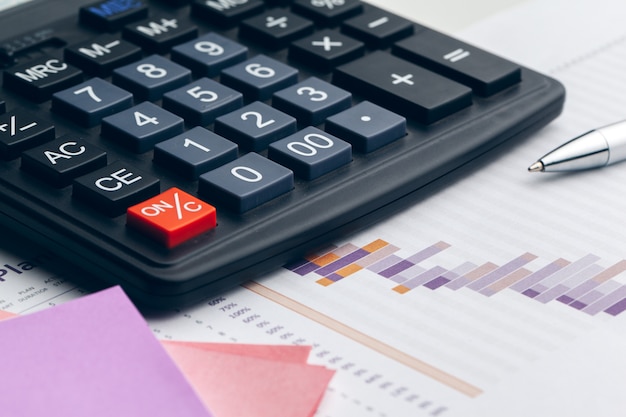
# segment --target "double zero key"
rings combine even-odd
[[[472,89],[418,66],[384,52],[378,51],[339,67],[335,71],[333,77],[334,83],[349,90],[359,91],[364,97],[389,109],[426,124],[432,123],[472,104]]]

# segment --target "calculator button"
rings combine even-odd
[[[120,144],[137,153],[141,153],[151,150],[155,144],[169,138],[182,133],[184,129],[184,124],[183,119],[173,114],[150,102],[145,102],[131,108],[110,116],[106,117],[102,120],[102,135],[106,138]]]
[[[0,116],[0,156],[4,159],[12,159],[17,157],[22,151],[54,139],[55,135],[55,129],[53,125],[42,120],[24,109],[19,108]]]
[[[184,118],[188,123],[198,125],[207,125],[213,123],[216,117],[239,108],[243,105],[243,95],[237,91],[220,84],[213,80],[206,78],[201,78],[194,82],[178,89],[167,93],[163,97],[163,107],[168,110]]]
[[[296,119],[280,111],[261,102],[256,101],[238,110],[217,118],[214,127],[215,132],[227,138],[236,142],[245,150],[258,152],[266,149],[269,144],[288,135],[296,132],[297,128],[297,124]]]
[[[268,153],[269,158],[290,169],[299,177],[308,180],[312,180],[350,163],[352,159],[351,144],[313,127],[309,127],[297,133],[274,143],[269,146]]]
[[[52,98],[51,106],[52,110],[68,118],[85,127],[91,127],[100,123],[102,118],[131,107],[133,103],[133,99],[132,94],[99,78],[92,78],[92,79],[72,87],[54,94]]]
[[[230,87],[242,92],[247,99],[251,100],[265,100],[270,99],[273,93],[296,83],[298,78],[298,71],[294,68],[264,55],[258,55],[241,63],[223,70],[221,76],[221,82]]]
[[[107,162],[106,152],[77,136],[69,134],[24,152],[21,159],[21,168],[56,187],[63,187],[71,184],[73,179],[105,166]]]
[[[147,17],[148,13],[148,7],[144,1],[137,0],[133,1],[114,2],[112,5],[110,0],[105,0],[79,8],[79,16],[80,22],[95,29],[106,31],[112,31],[120,29],[127,23]]]
[[[339,137],[351,143],[358,152],[368,153],[405,136],[407,130],[406,119],[401,116],[387,110],[368,101],[364,101],[349,109],[328,118],[325,124],[325,130],[329,133]]]
[[[221,167],[200,176],[199,185],[199,193],[211,201],[215,201],[234,211],[241,213],[248,211],[279,196],[288,192],[294,188],[294,180],[292,171],[256,153],[248,153],[242,157]]]
[[[496,93],[521,81],[521,71],[520,67],[504,59],[442,34],[432,31],[424,31],[416,35],[398,42],[393,46],[393,53],[406,59],[440,73],[470,87],[479,95],[488,96]]]
[[[313,66],[321,70],[329,71],[336,66],[358,58],[364,55],[365,48],[363,43],[333,30],[324,30],[307,37],[294,42],[290,45],[289,54],[290,58],[296,59],[307,65]]]
[[[113,83],[133,93],[138,101],[146,100],[153,101],[160,99],[165,92],[182,86],[192,81],[191,71],[159,55],[152,55],[141,60],[114,70],[112,79]]]
[[[168,248],[173,248],[216,227],[216,211],[214,207],[203,201],[177,188],[171,188],[163,193],[129,208],[127,212],[127,225],[140,231]]]
[[[122,34],[124,38],[140,46],[145,50],[152,53],[167,53],[173,46],[191,39],[197,35],[198,31],[197,27],[192,25],[188,22],[179,20],[175,18],[164,17],[159,19],[147,19],[137,23],[131,24],[126,26]]]
[[[39,102],[48,100],[54,92],[62,90],[82,81],[82,71],[62,60],[46,55],[40,57],[25,64],[20,65],[9,70],[5,70],[3,83],[4,87],[8,88],[32,100]]]
[[[389,46],[394,42],[398,40],[411,35],[414,31],[414,24],[408,20],[381,10],[370,10],[360,15],[347,20],[343,24],[341,29],[343,33],[356,38],[366,43],[369,47],[376,48],[385,48]]]
[[[282,9],[275,9],[273,10],[251,18],[244,20],[240,26],[240,35],[266,47],[277,49],[284,47],[290,42],[296,39],[309,34],[313,32],[314,28],[313,22]]]
[[[244,19],[260,12],[265,8],[263,0],[239,0],[235,1],[211,0],[195,0],[192,4],[192,15],[202,19],[209,23],[222,28],[226,28],[231,27],[238,23]]]
[[[336,25],[346,18],[354,16],[362,11],[362,5],[360,0],[294,0],[292,8],[295,12],[312,19],[317,23],[329,26]]]
[[[73,183],[73,198],[86,202],[95,208],[112,217],[123,214],[128,207],[139,203],[161,192],[159,179],[141,171],[129,164],[120,161],[116,161],[110,165],[75,179]]]
[[[188,179],[193,180],[197,179],[199,175],[236,159],[238,155],[238,148],[236,144],[202,127],[195,127],[182,134],[157,144],[154,149],[154,162]]]
[[[110,75],[113,69],[141,59],[142,55],[142,51],[139,47],[116,36],[106,34],[89,41],[79,43],[65,49],[64,53],[64,57],[67,62],[80,68],[87,73],[95,76],[106,77]]]
[[[172,60],[190,69],[199,76],[216,77],[223,69],[243,61],[247,58],[248,48],[238,43],[214,33],[208,33],[194,40],[174,47],[171,52],[171,56]]]
[[[295,117],[300,123],[311,125],[316,125],[321,123],[330,115],[337,113],[350,107],[352,97],[350,93],[317,78],[312,77],[292,86],[273,94],[272,105],[276,108]]]
[[[365,57],[339,67],[334,71],[333,82],[345,88],[360,92],[365,98],[408,117],[427,124],[434,122],[472,104],[471,89],[458,83],[423,68],[381,51],[377,51]]]

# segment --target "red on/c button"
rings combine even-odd
[[[216,227],[216,209],[207,203],[177,188],[172,188],[148,200],[128,208],[127,213],[127,224],[141,231],[166,247],[172,248],[215,227]]]

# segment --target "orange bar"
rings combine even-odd
[[[337,274],[345,278],[346,277],[355,273],[363,269],[362,267],[356,264],[351,264],[335,272]]]
[[[321,285],[326,287],[334,283],[335,282],[327,278],[323,278],[316,281],[316,282]]]
[[[341,258],[333,253],[329,253],[329,254],[324,255],[317,258],[312,261],[315,264],[321,267],[325,266]]]
[[[404,286],[400,285],[395,287],[394,286],[393,291],[399,292],[397,293],[401,294],[404,294],[410,291],[410,290],[411,289]]]
[[[374,252],[388,245],[388,243],[380,239],[370,243],[362,248],[364,250],[370,253]]]

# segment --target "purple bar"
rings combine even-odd
[[[298,274],[303,276],[307,274],[315,271],[320,268],[320,266],[312,262],[308,262],[308,263],[292,271]]]
[[[366,256],[370,253],[360,248],[353,252],[321,268],[316,271],[319,275],[325,276],[338,270],[348,265],[349,265],[357,260]]]
[[[528,289],[523,292],[522,293],[522,294],[527,296],[531,298],[535,298],[535,297],[540,294],[538,292],[531,289]]]
[[[564,295],[573,299],[578,299],[588,292],[622,272],[626,269],[626,261],[620,261],[601,272],[589,280],[575,287]]]
[[[509,262],[501,267],[486,275],[467,285],[468,288],[477,291],[491,284],[514,271],[522,267],[538,257],[530,253],[526,253],[521,256]]]
[[[414,264],[406,260],[403,260],[381,272],[379,274],[386,278],[389,278],[404,271],[405,270],[413,266]]]
[[[586,308],[583,311],[591,315],[595,315],[604,310],[610,307],[621,300],[626,296],[626,286],[625,286],[614,281],[609,281],[599,289],[606,294],[606,295]]]
[[[370,253],[366,256],[358,261],[358,265],[364,268],[366,268],[388,257],[395,252],[400,249],[392,245],[387,245],[375,251]]]
[[[578,299],[573,303],[570,305],[575,305],[573,304],[579,305],[578,302],[579,304],[584,306],[583,308],[585,308],[599,299],[605,295],[602,292],[595,289],[587,293],[582,297]]]
[[[446,249],[451,245],[441,241],[413,255],[406,259],[413,264],[417,264],[422,261],[429,258]]]
[[[287,269],[294,272],[300,268],[311,263],[309,261],[305,259],[300,259],[283,265],[283,268]],[[301,274],[299,275],[303,275],[305,274]]]
[[[566,295],[561,295],[563,296],[558,297],[557,300],[563,303],[568,304],[569,304],[576,300]]]
[[[334,282],[337,282],[343,279],[344,277],[335,273],[332,273],[324,277]]]
[[[555,286],[544,292],[539,296],[535,298],[544,304],[564,294],[570,290],[572,286],[578,285],[601,272],[604,269],[598,265],[594,264],[576,274],[565,281]]]
[[[559,271],[556,272],[551,276],[540,282],[547,288],[550,288],[568,278],[584,270],[600,259],[599,257],[591,254],[588,254],[582,258],[568,265]]]
[[[439,276],[433,280],[428,282],[424,284],[424,287],[434,290],[450,282],[450,279],[447,278],[443,276]]]
[[[401,261],[403,259],[395,255],[391,255],[374,264],[368,267],[367,269],[380,274],[381,271],[385,270],[395,264]]]
[[[451,281],[450,283],[446,284],[446,287],[453,290],[457,290],[472,282],[477,279],[478,279],[496,269],[497,269],[497,265],[488,262],[488,263],[482,265]]]
[[[613,316],[616,316],[626,310],[626,298],[623,298],[622,300],[606,309],[605,312]]]
[[[544,304],[563,294],[565,292],[569,290],[570,288],[562,284],[559,284],[554,287],[542,293],[535,297],[536,300]]]
[[[579,301],[575,301],[570,304],[569,305],[569,306],[574,308],[578,310],[581,310],[586,307],[586,304],[583,303]]]
[[[402,284],[403,286],[408,288],[413,289],[441,275],[449,271],[439,266],[437,266],[431,269],[430,269]]]
[[[510,287],[513,290],[520,292],[522,292],[527,289],[569,264],[569,261],[562,259],[558,259],[537,271],[515,284]]]

